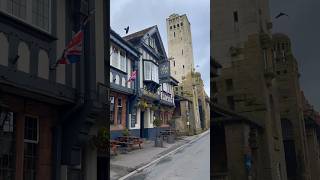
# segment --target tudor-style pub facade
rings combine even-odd
[[[120,37],[117,33],[112,30],[110,32],[110,85],[111,89],[110,96],[110,124],[111,138],[121,135],[122,130],[126,128],[134,130],[135,129],[139,129],[139,122],[137,122],[135,117],[136,111],[133,105],[137,104],[137,97],[139,84],[138,77],[133,80],[128,81],[134,72],[134,71],[139,72],[138,68],[139,58],[140,54],[135,48],[126,41]]]
[[[153,26],[134,33],[124,37],[124,39],[130,42],[138,49],[141,54],[139,65],[139,72],[138,76],[140,76],[139,80],[140,86],[139,98],[137,106],[137,114],[136,118],[140,123],[140,137],[150,139],[154,138],[156,134],[156,130],[153,123],[156,118],[160,118],[162,120],[162,124],[160,128],[165,128],[169,127],[168,122],[170,116],[163,112],[169,108],[174,107],[174,97],[171,85],[176,83],[176,81],[170,81],[170,71],[162,77],[159,67],[164,66],[163,64],[169,65],[167,56],[157,26]]]

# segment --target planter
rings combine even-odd
[[[167,143],[169,144],[173,144],[175,141],[175,136],[173,135],[169,135],[167,139]]]
[[[156,137],[155,140],[155,147],[163,147],[163,139],[159,137]]]

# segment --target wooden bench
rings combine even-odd
[[[118,154],[117,151],[118,153],[118,148],[121,147],[121,142],[113,140],[110,140],[110,146],[111,150],[115,156],[116,155]]]
[[[132,136],[121,136],[117,138],[117,140],[125,144],[127,148],[128,147],[129,148],[130,146],[130,150],[131,148],[132,150],[134,145],[139,145],[139,148],[142,149],[143,140],[141,138]]]

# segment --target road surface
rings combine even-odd
[[[188,145],[184,148],[169,156],[163,159],[157,163],[145,169],[141,172],[131,177],[127,178],[129,180],[210,180],[210,133],[208,133],[196,141]]]

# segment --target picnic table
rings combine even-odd
[[[141,138],[133,136],[120,136],[116,138],[116,140],[121,142],[125,144],[126,146],[131,148],[132,150],[133,146],[134,145],[139,145],[140,150],[142,147],[141,145],[143,142]]]
[[[110,140],[110,145],[111,149],[115,155],[119,154],[117,152],[119,147],[123,146],[124,144],[125,143],[115,140]]]

